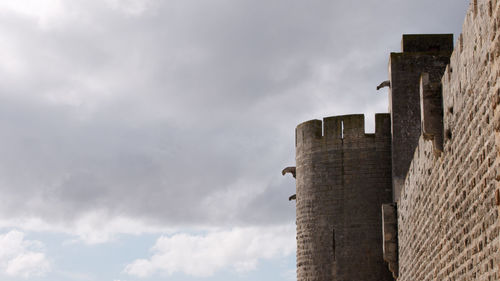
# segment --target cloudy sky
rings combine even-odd
[[[267,0],[0,0],[0,279],[9,281],[28,280],[52,281],[81,280],[97,281],[210,280],[295,280],[295,207],[287,198],[296,191],[293,178],[280,176],[281,169],[294,163],[294,127],[302,121],[347,113],[366,113],[366,129],[373,131],[373,113],[387,111],[387,92],[374,90],[376,85],[387,78],[388,52],[399,52],[402,33],[454,33],[458,37],[469,0]]]

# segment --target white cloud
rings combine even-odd
[[[49,27],[55,20],[63,16],[65,12],[62,4],[61,0],[2,0],[0,3],[0,12],[12,12],[19,15],[30,18],[34,19],[40,27],[45,28]]]
[[[43,252],[43,245],[41,242],[33,240],[25,240],[23,232],[13,230],[4,234],[0,234],[0,272],[3,272],[8,275],[13,276],[20,276],[26,278],[33,276],[40,276],[50,271],[50,263]]]
[[[103,210],[96,210],[83,213],[75,219],[72,223],[62,222],[47,222],[38,218],[12,219],[0,219],[0,228],[6,228],[15,227],[27,231],[39,231],[65,233],[76,238],[64,243],[77,243],[82,242],[89,245],[100,244],[115,240],[118,235],[123,234],[139,235],[149,233],[172,233],[174,230],[129,217],[117,216],[112,215]]]
[[[139,220],[120,216],[111,216],[103,211],[92,211],[94,212],[89,212],[79,218],[75,225],[69,227],[68,232],[78,236],[79,240],[87,244],[96,244],[108,242],[115,239],[116,235],[125,233],[128,234],[140,235],[140,234],[165,231],[167,229],[163,228],[155,227]]]
[[[160,237],[152,249],[153,255],[148,259],[138,259],[126,266],[125,273],[140,277],[148,277],[157,272],[163,272],[170,275],[174,273],[179,272],[189,275],[201,277],[211,276],[218,271],[224,269],[232,269],[238,272],[244,272],[256,269],[259,260],[283,257],[293,253],[296,246],[295,239],[295,230],[293,226],[274,226],[272,227],[252,227],[210,232],[204,235],[177,234],[169,237],[165,236]]]

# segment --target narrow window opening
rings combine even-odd
[[[335,233],[335,229],[333,229],[332,232],[332,243],[333,257],[334,262],[336,259],[336,248]]]
[[[342,119],[341,124],[341,139],[344,139],[344,123]]]

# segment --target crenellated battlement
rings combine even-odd
[[[377,139],[387,140],[391,135],[390,114],[386,113],[381,113],[379,114],[375,114],[375,133],[365,133],[365,119],[363,114],[358,114],[335,116],[323,118],[323,121],[315,119],[304,122],[298,125],[296,129],[296,145],[297,147],[309,142],[318,141],[326,141],[333,144],[338,144],[359,142],[361,143],[368,139],[372,140]]]
[[[389,114],[376,114],[375,134],[365,133],[364,115],[342,115],[304,122],[296,127],[296,167],[292,170],[296,175],[297,281],[324,280],[402,281],[461,280],[499,280],[500,256],[499,247],[500,175],[500,0],[472,0],[454,52],[453,34],[417,34],[403,35],[401,52],[389,56],[389,80],[380,84],[389,86]]]
[[[391,276],[383,261],[380,245],[373,241],[382,241],[382,234],[379,230],[380,214],[374,210],[380,210],[380,205],[391,201],[391,147],[390,114],[375,114],[375,133],[365,133],[365,119],[363,114],[326,117],[322,120],[311,120],[298,125],[296,129],[296,197],[297,223],[297,267],[298,280],[379,280],[389,281]],[[364,268],[361,272],[348,264],[356,263]],[[363,253],[363,256],[353,256],[349,251]],[[351,239],[359,236],[361,231],[366,239]],[[362,265],[365,259],[370,259],[374,263]]]

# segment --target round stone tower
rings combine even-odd
[[[390,203],[392,198],[391,173],[391,138],[389,114],[377,114],[375,134],[364,134],[364,115],[352,115],[329,117],[323,120],[313,120],[302,123],[296,128],[296,164],[297,268],[297,281],[328,281],[332,280],[367,281],[377,281],[394,280],[383,260],[381,221],[381,204]]]

